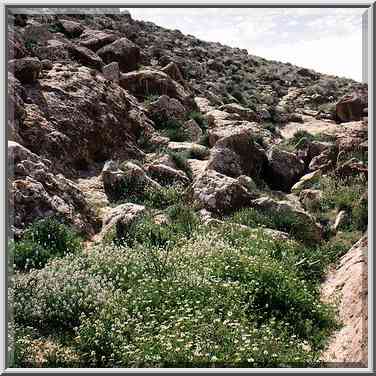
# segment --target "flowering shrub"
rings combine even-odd
[[[82,366],[109,367],[262,367],[305,366],[317,364],[318,351],[322,348],[328,331],[335,326],[330,308],[318,302],[318,283],[307,282],[309,264],[294,262],[310,254],[295,242],[278,242],[257,234],[244,233],[236,238],[231,227],[211,228],[199,224],[191,209],[177,206],[167,210],[171,225],[167,234],[174,234],[174,241],[167,247],[146,239],[150,234],[141,226],[149,226],[150,222],[145,219],[138,231],[139,240],[133,244],[118,247],[98,245],[88,252],[52,260],[41,270],[34,270],[27,274],[18,273],[15,278],[15,316],[17,324],[52,330],[59,335],[67,335],[73,338],[67,349]],[[310,277],[317,282],[319,278],[314,274]]]

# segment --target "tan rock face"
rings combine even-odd
[[[249,206],[252,200],[256,196],[251,194],[248,190],[235,179],[226,176],[211,170],[205,172],[196,179],[193,185],[194,197],[202,207],[212,212],[223,213],[235,210],[240,208]]]
[[[104,161],[111,158],[123,160],[128,159],[138,159],[144,154],[136,145],[139,135],[152,124],[134,98],[120,87],[109,82],[99,75],[93,77],[89,68],[72,65],[63,66],[55,63],[53,69],[44,77],[39,80],[39,85],[28,86],[24,95],[29,97],[29,103],[25,106],[26,116],[16,123],[15,133],[22,134],[22,144],[31,150],[51,160],[55,169],[69,176],[73,176],[80,169],[84,169],[96,162]],[[16,84],[13,89],[18,90]]]
[[[322,294],[323,300],[331,302],[339,299],[338,313],[339,319],[342,323],[343,327],[333,335],[322,357],[323,361],[328,363],[328,366],[339,367],[367,367],[368,361],[368,274],[367,270],[368,266],[368,236],[364,235],[341,259],[336,269],[329,274],[322,288]]]
[[[55,175],[51,169],[51,161],[41,158],[16,142],[8,141],[8,163],[11,169],[11,174],[9,178],[9,197],[11,206],[14,210],[12,214],[11,223],[12,227],[16,234],[22,233],[23,228],[36,219],[52,216],[60,216],[69,222],[80,232],[84,234],[94,234],[97,225],[98,225],[95,214],[89,206],[83,194],[77,185],[60,174]]]

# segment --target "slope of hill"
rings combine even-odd
[[[10,15],[8,29],[8,91],[9,95],[8,140],[10,230],[10,248],[14,271],[9,294],[14,306],[12,365],[19,367],[250,367],[320,366],[327,341],[338,347],[352,329],[336,332],[343,317],[331,303],[321,301],[319,289],[329,267],[335,265],[367,229],[367,175],[368,171],[367,86],[351,80],[328,76],[301,67],[269,61],[235,48],[202,41],[175,30],[167,30],[148,22],[133,20],[129,14]],[[358,362],[367,343],[359,341],[354,361]]]

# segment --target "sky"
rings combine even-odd
[[[291,63],[302,67],[311,68],[319,72],[345,77],[352,78],[358,81],[362,81],[362,15],[366,10],[357,8],[222,8],[125,8],[130,12],[133,19],[148,21],[169,29],[177,29],[186,34],[190,34],[202,40],[217,42],[233,47],[246,48],[250,54],[259,56],[268,59]]]

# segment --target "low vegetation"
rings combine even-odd
[[[48,365],[79,366],[83,364],[100,367],[189,367],[194,366],[277,367],[316,364],[319,351],[323,347],[327,333],[335,327],[332,308],[319,302],[319,279],[328,262],[328,249],[312,250],[294,242],[274,241],[264,236],[244,231],[235,231],[229,226],[214,228],[200,225],[195,213],[189,207],[171,206],[165,212],[170,221],[161,226],[154,224],[149,214],[143,217],[128,231],[129,237],[120,244],[94,247],[88,254],[69,255],[51,261],[41,270],[34,270],[27,274],[18,273],[15,277],[15,316],[18,327],[30,328],[47,342],[53,343],[49,348],[40,355],[39,359],[49,355]],[[19,366],[31,366],[25,346],[32,350],[33,336],[25,332],[17,337],[16,358]],[[44,337],[43,333],[52,328],[57,335],[54,339]]]
[[[59,222],[56,218],[49,218],[34,222],[27,228],[21,240],[12,244],[11,249],[14,263],[16,268],[22,270],[28,270],[34,268],[41,268],[52,258],[61,257],[69,253],[79,253],[82,249],[81,244],[81,240],[77,234],[68,226]]]

